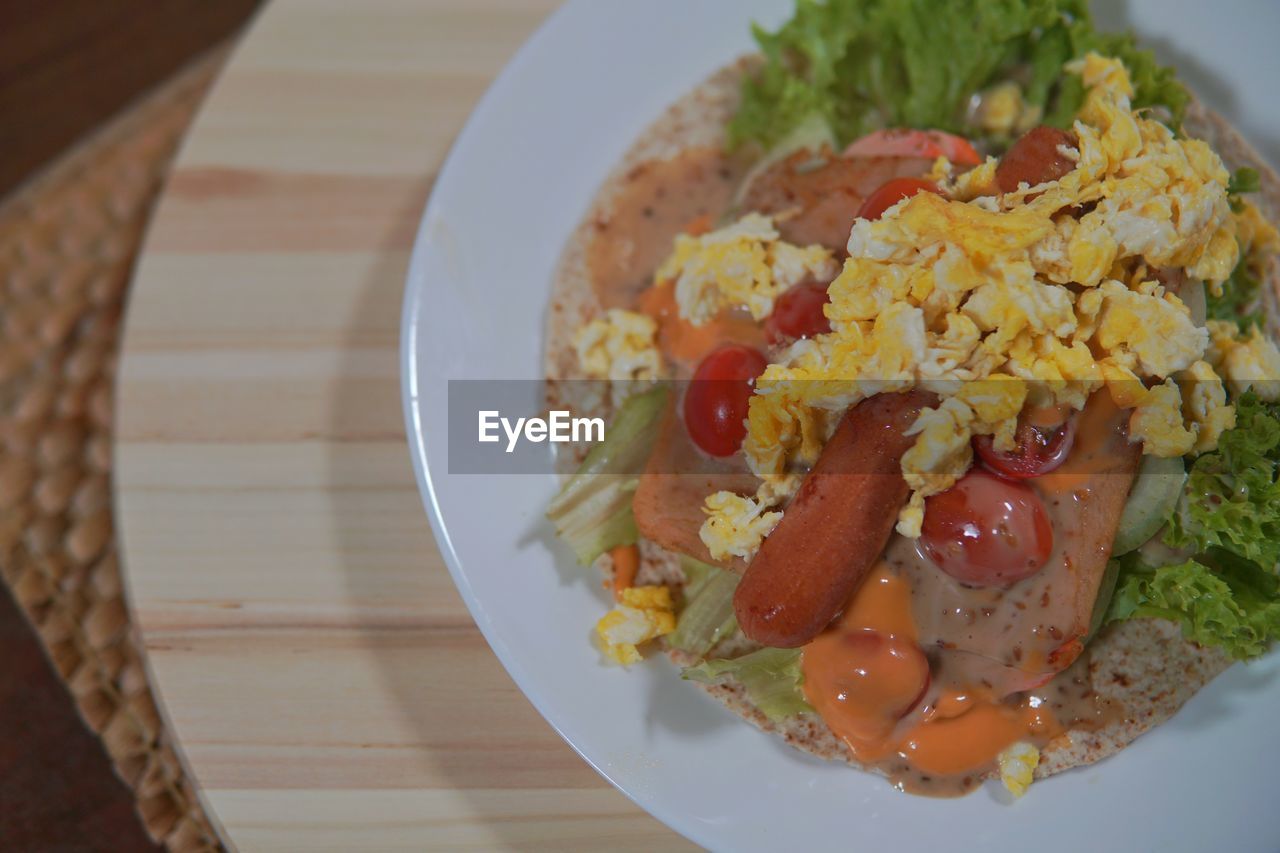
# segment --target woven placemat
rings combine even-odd
[[[0,573],[37,629],[87,723],[99,734],[121,778],[136,792],[138,810],[151,836],[173,850],[221,850],[221,846],[182,766],[148,683],[142,653],[124,601],[113,523],[111,486],[113,393],[123,302],[143,231],[175,150],[225,53],[207,54],[0,204],[0,464]]]

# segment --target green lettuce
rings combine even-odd
[[[1221,647],[1235,659],[1249,659],[1263,654],[1280,635],[1280,580],[1275,573],[1233,553],[1215,548],[1198,557],[1178,564],[1155,568],[1145,565],[1135,553],[1120,559],[1120,575],[1108,612],[1108,622],[1143,617],[1163,618],[1180,624],[1184,637],[1201,645]]]
[[[635,543],[639,538],[632,509],[632,498],[657,436],[668,393],[666,388],[658,387],[650,391],[632,396],[624,402],[606,433],[604,440],[592,449],[578,470],[551,503],[546,514],[558,534],[572,548],[580,563],[587,566],[611,548]]]
[[[1262,319],[1258,298],[1260,294],[1261,281],[1251,268],[1248,257],[1242,257],[1228,279],[1223,283],[1221,293],[1216,296],[1206,288],[1207,319],[1235,322],[1242,332],[1246,332],[1253,326],[1260,323]]]
[[[1228,192],[1231,196],[1258,192],[1261,188],[1261,179],[1258,171],[1248,167],[1243,167],[1234,171],[1229,179]]]
[[[678,618],[676,630],[665,639],[669,646],[702,657],[722,640],[731,635],[738,629],[733,603],[733,597],[739,579],[735,573],[704,564],[685,556],[681,562],[688,581],[685,590],[685,605]]]
[[[1207,290],[1207,319],[1235,322],[1242,332],[1246,332],[1253,326],[1261,323],[1263,318],[1259,306],[1261,280],[1255,272],[1249,247],[1242,247],[1241,257],[1229,278],[1223,284],[1219,296]],[[1228,191],[1232,208],[1237,213],[1244,209],[1240,195],[1259,192],[1261,186],[1260,174],[1255,170],[1245,167],[1233,172],[1229,180]]]
[[[731,675],[742,683],[751,702],[771,720],[776,721],[812,710],[801,691],[802,675],[800,649],[787,649],[764,648],[738,658],[709,660],[683,671],[684,678],[702,683],[717,683]]]
[[[1236,399],[1237,426],[1222,435],[1217,451],[1201,455],[1191,464],[1184,491],[1165,528],[1164,543],[1192,556],[1182,562],[1163,566],[1148,565],[1139,550],[1111,561],[1107,571],[1117,576],[1109,604],[1099,599],[1107,623],[1142,617],[1164,618],[1181,625],[1184,636],[1202,645],[1220,647],[1239,660],[1263,655],[1280,634],[1280,483],[1276,482],[1280,460],[1280,407],[1267,404],[1250,392]]]
[[[1248,393],[1236,400],[1237,426],[1222,434],[1217,451],[1199,456],[1190,468],[1184,494],[1170,522],[1164,541],[1173,546],[1202,552],[1211,547],[1218,547],[1272,570],[1280,563],[1280,484],[1277,480],[1277,466],[1280,461],[1280,409],[1262,402],[1255,394]]]
[[[815,115],[827,121],[841,145],[880,127],[911,127],[969,133],[968,110],[971,97],[993,83],[1016,76],[1024,81],[1027,102],[1041,108],[1048,119],[1061,126],[1069,125],[1085,95],[1079,79],[1063,70],[1063,64],[1093,49],[1124,60],[1135,83],[1135,106],[1164,108],[1173,127],[1179,126],[1189,97],[1170,70],[1159,65],[1152,54],[1138,49],[1130,35],[1097,33],[1084,0],[798,0],[794,17],[775,33],[756,27],[753,33],[765,58],[764,68],[744,82],[742,103],[729,128],[732,145],[753,141],[768,149]]]

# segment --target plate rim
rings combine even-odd
[[[512,79],[562,23],[585,1],[569,0],[547,17],[513,55],[479,99],[439,167],[436,180],[419,221],[406,278],[400,328],[401,401],[405,419],[406,435],[420,497],[427,513],[440,553],[469,613],[499,661],[530,704],[579,757],[632,802],[676,832],[707,848],[723,842],[709,826],[659,797],[647,796],[640,786],[631,788],[599,761],[593,760],[551,715],[542,692],[534,687],[534,676],[516,658],[511,646],[500,636],[498,623],[492,619],[474,592],[445,523],[435,481],[428,461],[426,432],[420,416],[420,389],[422,377],[418,375],[419,306],[427,293],[427,248],[431,240],[429,230],[435,214],[440,213],[440,191],[445,178],[495,104],[511,86]],[[626,772],[620,770],[616,775],[625,778]]]

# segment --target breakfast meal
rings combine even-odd
[[[604,439],[562,455],[567,477],[547,516],[582,565],[599,567],[615,600],[595,626],[603,661],[628,666],[657,651],[732,711],[797,748],[877,773],[905,792],[954,797],[995,778],[1016,798],[1036,779],[1108,757],[1166,719],[1231,663],[1263,656],[1280,633],[1280,353],[1272,339],[1280,272],[1280,180],[1239,135],[1127,35],[1098,32],[1084,0],[1009,0],[1002,2],[799,0],[793,18],[775,32],[756,29],[760,51],[716,73],[660,116],[606,181],[563,253],[548,319],[547,404],[608,420]]]

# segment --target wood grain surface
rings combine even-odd
[[[662,849],[688,846],[610,787],[563,743],[518,692],[475,629],[436,551],[414,483],[401,416],[397,355],[400,303],[412,237],[435,172],[471,107],[509,56],[556,4],[552,0],[273,0],[256,20],[193,127],[154,221],[132,291],[118,402],[118,511],[131,596],[161,699],[204,795],[231,842],[242,850],[457,849],[461,848]]]

